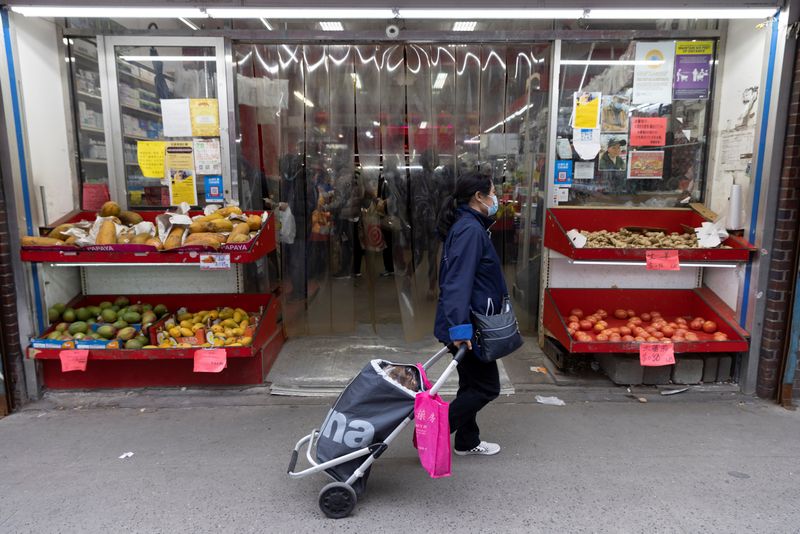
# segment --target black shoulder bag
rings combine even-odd
[[[505,296],[501,305],[500,313],[488,315],[494,309],[491,300],[487,303],[487,316],[471,311],[472,321],[476,334],[476,338],[479,349],[479,359],[488,363],[508,355],[515,351],[523,344],[517,320],[512,307],[509,297]]]

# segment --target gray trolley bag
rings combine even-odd
[[[321,463],[334,459],[385,440],[406,417],[413,413],[416,392],[423,387],[419,371],[416,367],[405,364],[397,364],[383,360],[375,359],[365,366],[340,395],[322,423],[316,449],[317,460]],[[363,458],[359,458],[330,468],[325,471],[339,482],[345,482],[363,462]],[[402,369],[406,372],[406,385],[402,384],[386,372],[390,365]],[[369,472],[352,484],[357,496],[363,494]]]

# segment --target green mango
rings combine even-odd
[[[145,345],[136,339],[131,339],[127,341],[126,340],[125,346],[124,344],[125,349],[139,350],[140,349]]]
[[[51,332],[46,336],[46,339],[54,340],[59,338],[62,334],[62,332],[60,331],[55,330]]]
[[[160,318],[162,317],[169,312],[168,308],[163,304],[157,304],[153,309],[154,313]]]
[[[111,309],[116,312],[118,312],[119,311],[121,307],[118,305],[112,305],[110,309]]]
[[[79,332],[72,337],[76,340],[80,340],[84,339],[88,337],[87,334]]]
[[[94,317],[90,317],[86,322],[90,325],[95,324],[97,322]]]
[[[134,304],[129,306],[128,306],[127,310],[130,311],[142,314],[142,305],[140,304]]]
[[[138,335],[133,339],[139,342],[143,346],[149,344],[149,340],[146,336],[140,335]]]
[[[114,326],[108,325],[103,325],[97,329],[96,333],[101,337],[105,339],[113,339],[117,332],[117,330]]]
[[[56,308],[52,307],[48,309],[48,318],[50,323],[54,323],[60,319],[61,314]]]
[[[121,319],[119,319],[113,323],[114,328],[118,329],[118,330],[126,327],[129,326],[127,322]]]
[[[135,328],[131,327],[125,327],[117,332],[117,338],[124,340],[131,340],[136,336],[136,332]]]
[[[99,307],[102,309],[112,308],[112,303],[108,301],[104,301],[99,304]]]
[[[128,308],[120,308],[117,312],[117,316],[120,317],[122,317],[128,310]]]
[[[127,323],[132,324],[141,323],[141,315],[138,313],[129,311],[122,316],[122,319],[126,321]]]
[[[114,305],[116,305],[120,307],[124,307],[129,305],[130,304],[130,300],[126,297],[120,296],[114,301]]]
[[[156,315],[153,311],[148,310],[143,313],[141,317],[141,321],[143,325],[151,324],[157,321],[158,319]]]
[[[117,319],[117,313],[113,309],[107,308],[102,311],[101,316],[102,320],[107,323],[114,323]]]
[[[89,319],[92,315],[88,309],[84,307],[83,307],[76,309],[76,318],[81,321],[85,321]]]
[[[96,318],[97,317],[101,315],[102,310],[103,309],[98,306],[87,306],[87,308],[92,316]]]
[[[65,322],[60,322],[62,323],[57,324],[55,328],[56,331],[61,332],[65,332],[69,328],[69,324]]]
[[[69,334],[73,335],[79,333],[85,334],[88,330],[88,324],[82,321],[78,321],[71,324],[68,330]]]
[[[153,309],[153,305],[151,304],[142,304],[142,310],[143,312],[148,311],[152,311]]]
[[[57,303],[53,305],[52,308],[58,311],[59,315],[63,313],[64,312],[66,308],[65,304],[61,303]]]
[[[63,312],[62,316],[62,320],[66,322],[72,323],[72,322],[76,321],[76,316],[75,312],[72,308],[68,308]]]

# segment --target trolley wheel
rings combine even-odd
[[[355,506],[357,501],[357,497],[355,491],[350,485],[340,482],[332,482],[321,489],[319,496],[319,504],[320,508],[325,515],[330,518],[338,519],[346,517],[351,513]]]

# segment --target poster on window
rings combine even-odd
[[[663,179],[664,151],[643,151],[631,150],[629,156],[628,179]]]
[[[192,142],[168,142],[166,146],[165,165],[166,173],[165,177],[168,181],[170,205],[178,205],[185,202],[191,205],[197,205],[197,196]]]
[[[635,117],[631,119],[630,141],[630,145],[636,147],[655,147],[666,145],[667,122],[667,117]]]
[[[632,105],[670,103],[672,99],[672,82],[675,51],[675,41],[642,42],[636,42]]]
[[[573,128],[578,129],[599,129],[601,93],[597,92],[575,92],[573,96]]]
[[[673,84],[674,99],[709,99],[711,72],[711,67],[713,59],[713,41],[680,41],[676,43],[675,68]]]
[[[603,133],[624,133],[628,131],[630,99],[622,95],[615,95],[611,96],[605,95],[602,99],[601,126]]]

